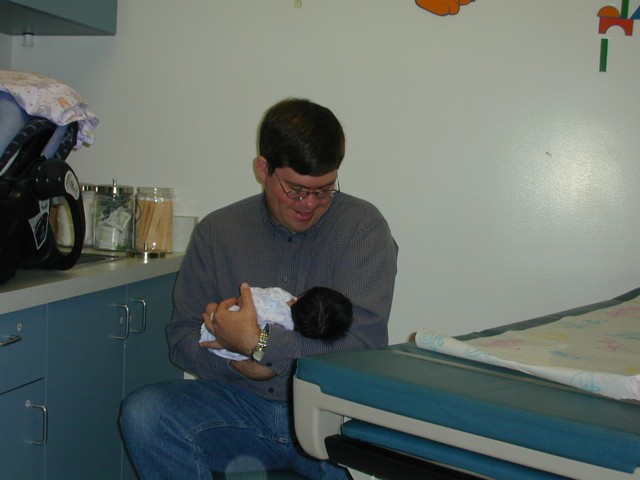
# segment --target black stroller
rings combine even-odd
[[[74,266],[81,254],[85,232],[85,218],[79,183],[75,174],[65,161],[76,143],[78,128],[77,121],[61,127],[46,119],[27,115],[10,95],[0,92],[0,284],[14,278],[17,268],[36,268],[65,270]],[[49,220],[52,198],[63,197],[68,205],[73,227],[73,242],[68,251],[62,251],[58,248]]]

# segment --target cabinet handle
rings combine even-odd
[[[3,337],[0,341],[0,347],[4,347],[22,340],[22,337],[18,335],[9,335],[7,336],[3,336]]]
[[[134,333],[142,333],[146,330],[147,318],[147,305],[145,300],[141,299],[132,299],[133,302],[140,303],[142,307],[142,321],[141,328],[139,329],[131,329],[130,331]]]
[[[44,446],[48,440],[48,410],[45,405],[33,404],[27,399],[26,406],[30,408],[35,408],[41,410],[43,416],[43,420],[42,441],[31,441],[30,443],[34,445]]]
[[[126,305],[115,305],[115,307],[120,308],[121,308],[125,311],[124,328],[124,335],[122,336],[116,336],[112,337],[112,338],[120,340],[125,340],[128,338],[130,331],[129,325],[130,323],[130,310],[128,306]]]

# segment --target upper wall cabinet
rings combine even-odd
[[[22,35],[27,32],[36,35],[115,35],[117,19],[117,0],[0,0],[0,33],[12,35]]]

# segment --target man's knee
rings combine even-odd
[[[165,396],[161,393],[163,388],[161,385],[149,385],[136,390],[123,399],[121,406],[119,422],[122,430],[125,436],[129,433],[143,434],[147,431],[153,428],[155,423],[157,423],[158,415],[165,410],[163,405]]]

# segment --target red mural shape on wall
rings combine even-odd
[[[466,5],[476,0],[416,0],[415,3],[421,8],[439,16],[454,15],[459,12],[461,6]]]
[[[634,21],[640,19],[640,8],[637,9],[633,15],[629,16],[628,13],[628,0],[623,0],[621,10],[609,5],[601,8],[598,13],[599,21],[599,28],[598,30],[600,34],[606,34],[609,29],[614,26],[620,27],[624,32],[626,36],[633,36],[633,31]]]
[[[599,35],[606,35],[609,30],[613,27],[619,27],[624,32],[625,36],[633,36],[634,22],[640,19],[640,7],[638,7],[632,15],[629,15],[629,0],[622,0],[620,10],[613,6],[609,5],[603,6],[598,12],[597,16],[599,17],[598,28]],[[608,38],[602,36],[600,51],[600,72],[606,72],[608,59]]]

